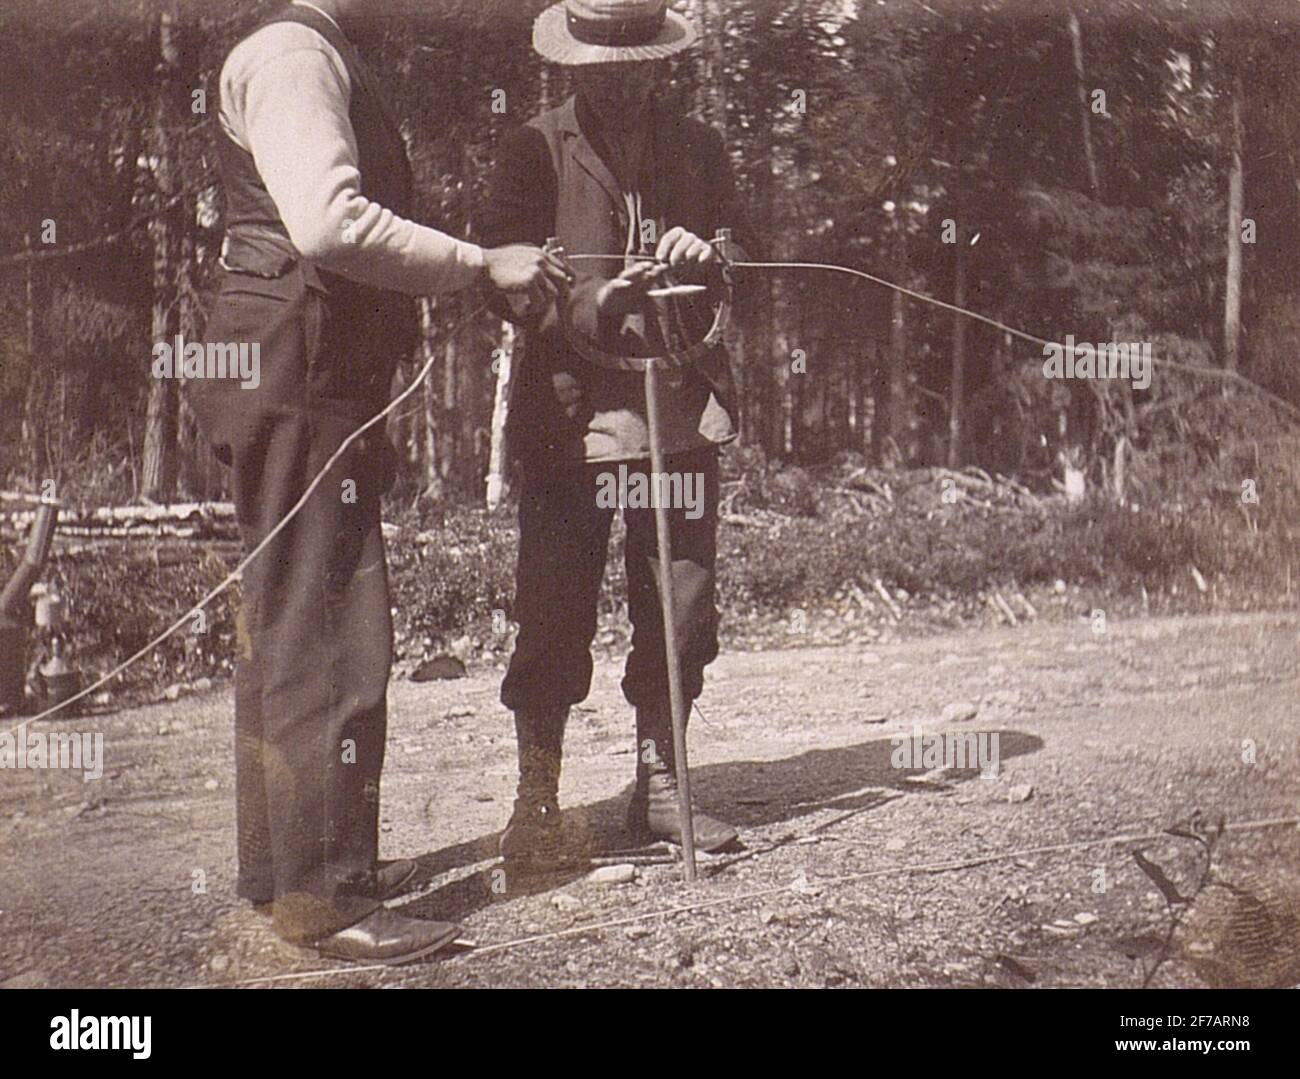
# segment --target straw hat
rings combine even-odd
[[[684,16],[669,9],[667,0],[563,0],[544,11],[534,22],[533,47],[544,58],[563,65],[574,65],[655,60],[670,56],[691,46],[699,38],[695,25]]]

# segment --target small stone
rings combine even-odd
[[[651,935],[651,930],[643,926],[631,926],[625,932],[626,939],[633,941],[643,939]]]
[[[211,678],[207,677],[201,677],[194,682],[193,687],[197,692],[205,692],[213,689],[213,682]]]
[[[551,898],[551,903],[557,910],[567,913],[573,913],[582,909],[583,903],[575,897],[565,893],[558,893]]]
[[[457,679],[465,677],[467,673],[465,665],[459,658],[443,654],[432,658],[419,664],[410,676],[411,681],[420,682]]]
[[[1079,912],[1074,916],[1074,920],[1078,925],[1085,926],[1091,925],[1095,923],[1099,920],[1098,916],[1090,912]]]
[[[182,688],[180,684],[174,683],[165,688],[163,695],[167,700],[172,701],[178,700],[182,692]]]
[[[978,713],[978,706],[968,701],[954,701],[945,706],[942,712],[942,721],[947,722],[959,722],[968,721],[975,718]]]
[[[1033,793],[1033,789],[1032,784],[1018,784],[1011,787],[1008,796],[1009,803],[1022,803],[1030,799]]]
[[[797,894],[812,897],[820,895],[823,890],[821,886],[809,881],[805,871],[800,870],[790,885],[790,889]]]
[[[631,864],[616,864],[618,865],[601,866],[590,873],[587,878],[590,882],[597,884],[624,884],[634,882],[636,875],[636,867]]]
[[[224,973],[230,967],[230,960],[228,956],[224,955],[216,955],[210,960],[209,967],[213,973],[220,974]]]
[[[215,791],[219,789],[219,782],[215,779],[209,779],[204,784],[204,789],[208,791]]]
[[[900,852],[905,850],[907,846],[906,840],[898,837],[894,837],[887,840],[884,846],[885,850],[889,852]]]

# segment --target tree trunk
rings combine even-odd
[[[170,205],[174,187],[171,151],[167,127],[179,56],[174,40],[175,18],[173,11],[165,10],[159,15],[160,73],[150,150],[152,156],[158,216],[149,226],[153,245],[153,294],[151,335],[154,342],[170,342],[174,336],[176,297],[174,254],[174,212]],[[170,501],[175,485],[177,396],[175,379],[153,379],[150,386],[143,447],[142,484],[144,496],[158,502]]]
[[[1242,283],[1242,227],[1244,192],[1243,153],[1244,133],[1241,109],[1243,92],[1241,76],[1237,75],[1234,81],[1232,103],[1232,154],[1228,203],[1227,242],[1227,259],[1225,289],[1224,341],[1224,367],[1230,370],[1237,370],[1239,365],[1241,295]]]
[[[509,465],[505,435],[505,429],[508,417],[509,391],[513,366],[513,354],[517,344],[516,328],[510,322],[503,322],[500,361],[496,379],[491,426],[491,435],[486,497],[486,503],[489,510],[497,509],[509,493],[507,469]]]
[[[963,408],[966,349],[966,316],[954,313],[951,386],[950,392],[948,462],[950,468],[960,467],[963,457]],[[964,236],[959,232],[954,249],[955,258],[954,305],[964,308],[966,301],[966,258]]]
[[[435,502],[441,501],[444,491],[440,466],[440,447],[439,432],[440,412],[438,401],[437,367],[436,362],[424,382],[422,390],[424,435],[423,458],[423,494]],[[421,298],[419,302],[421,329],[421,346],[423,362],[427,362],[436,355],[433,337],[433,305],[429,298]]]
[[[458,399],[458,359],[457,346],[454,337],[448,337],[443,346],[443,394],[442,409],[439,418],[439,429],[442,436],[442,451],[440,463],[440,473],[444,482],[455,483],[455,473],[463,451],[458,427],[453,421]]]
[[[34,261],[29,257],[25,263],[25,318],[27,361],[27,383],[21,430],[22,445],[28,451],[32,480],[38,483],[47,478],[48,466],[44,443],[45,364],[38,354],[37,332],[35,270]],[[30,257],[32,248],[30,233],[24,235],[24,250]]]
[[[878,466],[885,464],[890,440],[901,449],[901,434],[906,429],[908,329],[906,299],[899,291],[892,291],[890,330],[888,350],[880,350],[880,360],[874,381],[871,429],[871,460]],[[905,212],[900,203],[896,211],[894,245],[894,276],[897,283],[906,284],[909,275]]]
[[[1082,137],[1091,195],[1095,198],[1100,198],[1099,178],[1091,131],[1091,116],[1085,74],[1083,48],[1080,24],[1076,13],[1072,11],[1068,15],[1069,30],[1072,46],[1077,92],[1080,104],[1082,127]]]

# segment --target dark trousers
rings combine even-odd
[[[386,690],[392,651],[392,630],[380,515],[387,446],[373,440],[350,448],[286,527],[243,573],[235,699],[239,894],[255,902],[274,900],[277,932],[291,941],[314,940],[358,921],[380,905],[374,897],[380,778],[386,738]],[[203,430],[229,469],[245,551],[260,543],[301,497],[311,480],[375,402],[332,403],[313,391],[315,386],[340,384],[340,367],[370,360],[359,343],[349,354],[347,336],[330,332],[323,299],[304,287],[301,273],[273,281],[228,274],[209,321],[208,341],[259,341],[263,376],[259,389],[240,389],[237,383],[189,383],[186,389]]]
[[[597,609],[614,509],[598,504],[602,474],[618,475],[618,464],[559,464],[526,472],[521,489],[520,535],[514,616],[519,625],[515,648],[501,691],[501,700],[510,710],[557,710],[582,701],[589,692],[593,666],[590,648],[597,627]],[[666,471],[703,476],[702,514],[692,520],[683,506],[669,509],[676,625],[686,700],[693,701],[702,693],[704,669],[718,654],[715,590],[718,493],[718,450],[712,448],[667,458]],[[668,698],[666,659],[658,585],[660,573],[653,508],[625,508],[626,535],[625,561],[632,642],[621,687],[633,706],[665,709]],[[649,461],[625,462],[630,474],[649,472]]]

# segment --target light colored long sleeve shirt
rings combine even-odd
[[[483,269],[483,249],[399,216],[361,194],[356,140],[349,117],[351,87],[346,65],[336,49],[317,32],[301,23],[284,22],[268,25],[248,37],[231,52],[220,75],[220,124],[225,132],[252,157],[295,247],[303,257],[327,270],[371,286],[419,296],[455,291],[476,282]]]

